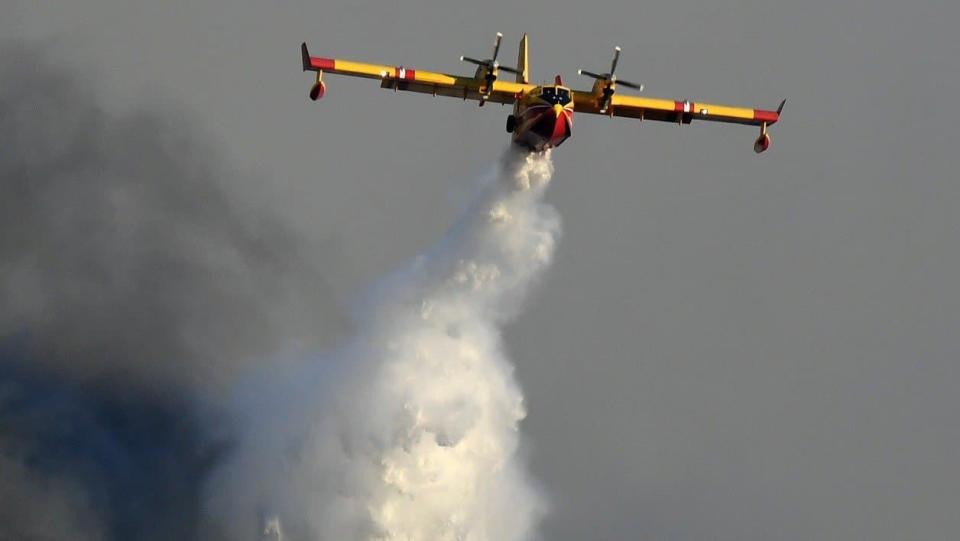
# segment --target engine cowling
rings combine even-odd
[[[323,81],[319,81],[310,88],[309,97],[312,101],[316,101],[323,97],[325,93],[326,89],[326,85]]]
[[[771,141],[769,134],[765,133],[762,133],[755,142],[754,147],[754,151],[759,154],[765,151],[770,147]]]

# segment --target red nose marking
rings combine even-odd
[[[551,138],[552,141],[559,141],[563,139],[567,136],[569,127],[569,121],[566,111],[557,116]]]

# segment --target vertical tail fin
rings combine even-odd
[[[528,37],[525,32],[521,39],[519,47],[519,53],[517,65],[517,69],[516,82],[521,83],[529,83],[528,47]]]

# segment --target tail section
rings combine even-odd
[[[517,66],[516,82],[525,84],[529,83],[528,47],[528,37],[525,32],[520,42]]]

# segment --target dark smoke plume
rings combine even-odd
[[[156,106],[121,115],[108,113],[89,87],[30,43],[0,42],[0,539],[195,539],[203,478],[229,445],[230,434],[208,428],[220,391],[258,365],[310,351],[332,340],[344,326],[330,294],[319,277],[316,251],[290,233],[279,218],[258,210],[256,201],[229,187],[239,175],[220,159],[185,113]]]

